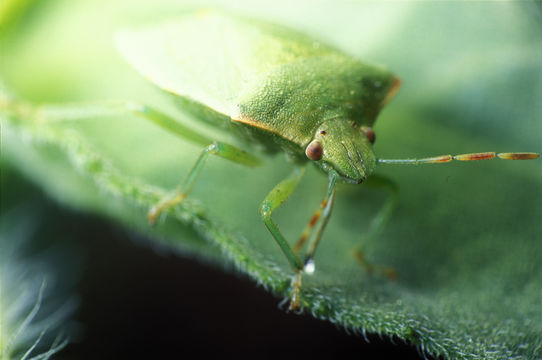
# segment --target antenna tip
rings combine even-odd
[[[536,159],[540,157],[541,156],[537,153],[529,152],[517,152],[513,153],[500,153],[496,155],[501,159],[508,160],[525,160]]]

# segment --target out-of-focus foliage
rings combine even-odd
[[[77,277],[79,266],[77,256],[74,252],[53,237],[67,237],[52,230],[50,211],[44,203],[30,198],[22,191],[25,187],[19,183],[17,189],[12,175],[2,162],[2,198],[0,224],[0,358],[4,360],[17,359],[48,359],[67,345],[70,331],[74,327],[69,324],[69,318],[76,306],[75,296],[70,293]]]
[[[4,40],[1,76],[18,97],[17,104],[27,103],[9,114],[2,110],[2,156],[60,202],[108,216],[123,224],[154,234],[156,242],[221,263],[231,262],[276,293],[287,296],[291,269],[257,215],[258,204],[272,187],[288,174],[291,166],[279,156],[255,171],[218,159],[210,159],[191,196],[153,230],[145,220],[146,211],[168,189],[173,189],[194,163],[200,149],[140,119],[126,115],[97,116],[93,107],[41,107],[42,112],[34,112],[38,103],[107,100],[133,100],[153,105],[185,121],[171,100],[128,67],[114,49],[113,34],[120,28],[157,22],[193,7],[194,3],[174,1],[145,2],[113,1],[83,2],[56,1],[26,22],[25,32],[14,32],[10,41]],[[379,189],[344,185],[338,188],[334,213],[315,258],[318,269],[312,277],[305,276],[302,294],[303,306],[315,315],[357,330],[392,335],[405,339],[429,352],[453,359],[504,358],[533,359],[542,357],[542,264],[539,260],[542,249],[542,162],[509,162],[495,161],[422,167],[386,167],[378,170],[400,185],[400,205],[368,256],[373,262],[393,266],[400,276],[395,282],[366,274],[350,254],[387,195]],[[483,151],[542,151],[542,102],[542,15],[533,3],[329,3],[299,2],[295,5],[241,1],[225,8],[292,26],[333,44],[362,59],[384,64],[402,77],[404,86],[376,123],[376,154],[381,157],[407,157]],[[327,179],[311,168],[288,203],[277,212],[276,220],[293,243],[324,194]],[[73,121],[47,121],[86,116],[90,119]],[[201,238],[189,235],[194,228]]]

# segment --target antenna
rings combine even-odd
[[[416,159],[377,159],[377,163],[382,164],[418,165],[423,164],[436,164],[449,162],[453,160],[462,161],[471,161],[492,159],[496,157],[505,160],[527,160],[536,159],[540,156],[538,153],[528,152],[510,152],[506,153],[484,152],[476,153],[453,155],[445,155]]]

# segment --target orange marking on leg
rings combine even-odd
[[[314,226],[320,217],[322,212],[321,209],[314,214],[309,223],[309,227],[311,228],[314,227]]]
[[[154,225],[159,215],[165,210],[172,207],[177,204],[181,202],[187,196],[183,193],[179,193],[174,197],[170,199],[164,200],[158,204],[151,208],[151,209],[148,214],[148,219],[152,226],[153,225]]]
[[[328,200],[329,199],[325,199],[321,204],[319,210],[317,210],[311,219],[308,226],[312,228],[316,223],[320,217],[322,213],[324,208],[327,206]]]
[[[356,249],[354,253],[354,256],[367,271],[367,272],[371,273],[373,271],[374,267],[369,263],[366,260],[363,253],[358,249]]]
[[[298,271],[294,276],[291,281],[291,300],[288,311],[294,311],[299,309],[300,307],[300,293],[302,278],[302,271]]]
[[[310,234],[311,229],[315,226],[321,216],[323,212],[323,209],[327,206],[328,202],[328,199],[324,199],[324,200],[321,204],[319,209],[315,212],[307,225],[303,231],[298,241],[294,247],[293,251],[295,252],[299,252],[306,242]]]
[[[309,228],[306,228],[301,235],[293,250],[295,253],[299,252],[306,242],[307,239],[309,234]]]
[[[383,267],[379,269],[382,273],[383,274],[391,280],[394,281],[396,281],[398,277],[396,270],[390,267]]]
[[[386,266],[374,265],[366,260],[364,255],[360,249],[356,249],[353,255],[366,270],[370,274],[375,271],[385,276],[389,279],[394,281],[398,278],[397,273],[394,268]]]

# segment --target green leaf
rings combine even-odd
[[[367,256],[374,263],[395,267],[399,277],[396,281],[366,273],[351,254],[387,195],[384,191],[363,186],[342,185],[338,188],[334,212],[317,253],[315,275],[303,277],[302,302],[308,312],[354,330],[399,336],[429,353],[452,359],[542,358],[542,264],[539,259],[542,248],[542,161],[508,162],[495,160],[476,163],[458,163],[421,167],[382,167],[378,170],[400,186],[399,206]],[[367,60],[383,63],[402,77],[404,86],[376,123],[376,154],[384,159],[484,151],[542,151],[542,102],[542,32],[539,27],[541,17],[532,3],[448,3],[403,5],[401,15],[390,5],[341,4],[328,8],[301,3],[302,21],[295,11],[246,8],[242,11],[295,25]],[[153,229],[146,221],[146,212],[168,190],[174,188],[194,163],[200,149],[136,117],[113,115],[98,117],[87,106],[52,107],[27,104],[13,110],[16,101],[5,102],[2,114],[2,157],[64,204],[105,215],[126,226],[151,234],[154,240],[179,251],[221,264],[232,264],[280,296],[287,296],[291,272],[287,262],[259,219],[257,207],[269,190],[289,173],[291,167],[280,155],[256,170],[210,158],[190,197]],[[113,51],[113,33],[128,23],[129,14],[156,20],[175,6],[165,1],[157,12],[147,15],[142,7],[123,16],[106,12],[96,37],[82,43],[77,35],[97,26],[90,20],[76,22],[77,14],[95,10],[90,4],[64,10],[35,27],[24,48],[12,47],[0,73],[24,100],[64,102],[68,100],[127,99],[151,104],[190,124],[169,102],[169,98],[141,79]],[[292,197],[277,211],[276,221],[292,244],[325,194],[327,180],[315,169],[309,169]],[[39,53],[43,58],[39,73],[27,66]],[[57,50],[69,48],[61,58],[68,68],[57,65]],[[46,52],[40,30],[49,29]],[[90,118],[76,121],[49,121],[67,117]],[[217,133],[196,123],[213,136]],[[102,44],[95,38],[111,40]]]
[[[48,359],[65,347],[73,331],[73,326],[70,322],[70,317],[76,308],[77,300],[71,291],[78,273],[78,255],[69,246],[63,245],[57,240],[66,235],[57,233],[57,239],[52,242],[47,238],[50,233],[51,211],[34,198],[30,198],[21,182],[15,183],[6,165],[2,162],[2,198],[0,222],[0,358],[5,360],[14,359]]]

